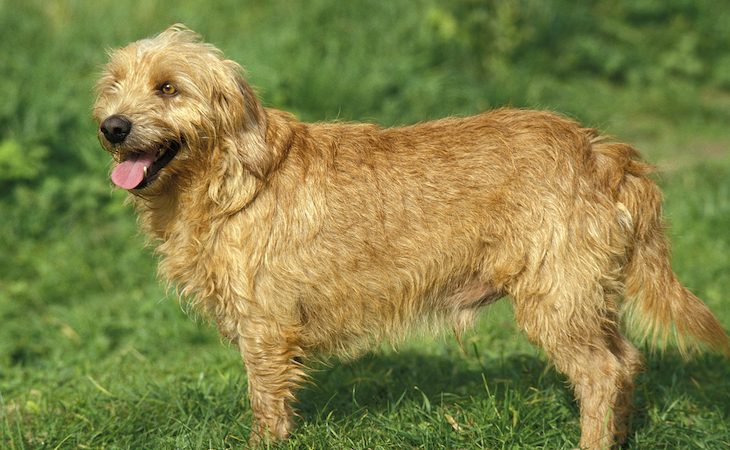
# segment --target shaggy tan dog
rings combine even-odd
[[[287,438],[292,429],[292,400],[305,375],[303,362],[313,351],[353,356],[383,339],[399,340],[413,326],[451,325],[458,333],[470,324],[481,307],[507,295],[511,299],[517,321],[531,341],[543,348],[574,388],[581,412],[582,448],[604,448],[624,438],[634,376],[640,365],[640,354],[618,329],[622,309],[640,312],[642,329],[659,340],[676,329],[682,351],[703,343],[727,353],[729,344],[723,329],[703,303],[680,284],[671,270],[661,215],[661,195],[632,146],[611,142],[569,120],[547,112],[498,110],[467,118],[451,118],[402,128],[384,129],[368,124],[306,124],[281,111],[263,108],[242,76],[240,67],[179,24],[151,39],[141,40],[113,53],[100,81],[94,111],[102,144],[116,160],[111,176],[116,185],[129,190],[144,229],[156,242],[161,274],[215,319],[222,334],[237,344],[248,371],[249,395],[256,422],[251,437]]]

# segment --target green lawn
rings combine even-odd
[[[93,84],[107,49],[159,31],[175,21],[184,21],[244,65],[266,104],[296,112],[304,120],[369,120],[388,126],[507,105],[555,109],[637,145],[648,160],[659,164],[676,270],[681,280],[709,304],[730,331],[730,50],[730,7],[714,2],[609,0],[576,4],[567,0],[479,2],[313,0],[307,3],[218,1],[207,4],[183,0],[171,7],[163,2],[0,0],[0,449],[75,448],[221,448],[246,446],[251,416],[246,396],[245,373],[235,348],[221,342],[213,327],[164,291],[155,278],[155,261],[136,229],[132,210],[124,206],[124,193],[109,188],[107,155],[99,148],[89,113]],[[578,411],[565,382],[515,328],[508,302],[502,301],[484,311],[478,326],[458,344],[449,334],[436,338],[415,336],[396,349],[386,346],[352,363],[328,360],[316,365],[312,384],[301,391],[299,430],[279,448],[573,448],[579,439]],[[672,348],[662,355],[647,351],[646,370],[639,376],[629,448],[730,448],[730,362],[709,354],[685,363]]]

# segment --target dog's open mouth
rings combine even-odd
[[[142,189],[148,186],[151,182],[155,180],[160,171],[174,158],[180,149],[182,143],[174,141],[169,141],[155,150],[144,152],[135,152],[128,154],[122,162],[115,166],[111,174],[111,178],[114,184],[124,189],[130,190],[135,189]]]

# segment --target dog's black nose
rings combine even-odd
[[[120,115],[112,115],[105,119],[101,124],[100,129],[108,141],[115,144],[123,142],[130,132],[133,124],[126,118]]]

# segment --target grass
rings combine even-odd
[[[173,22],[184,21],[245,65],[266,104],[293,111],[306,120],[371,120],[388,126],[452,114],[462,115],[505,104],[556,109],[636,144],[649,160],[660,164],[676,269],[682,281],[708,303],[726,328],[730,329],[730,169],[730,77],[727,19],[730,9],[713,2],[600,1],[575,4],[566,0],[485,2],[453,1],[386,2],[314,0],[306,3],[217,1],[209,4],[180,0],[173,9],[153,0],[132,8],[128,2],[61,0],[55,2],[0,0],[0,50],[5,58],[0,66],[0,220],[0,449],[63,448],[243,448],[251,431],[244,372],[236,350],[220,341],[214,328],[167,296],[155,278],[155,260],[143,244],[122,193],[108,188],[108,157],[98,149],[89,115],[93,83],[105,49],[158,31]],[[515,328],[509,304],[504,301],[486,309],[476,329],[459,344],[451,337],[414,337],[395,350],[386,346],[355,362],[326,361],[315,368],[312,385],[301,391],[299,429],[290,441],[276,448],[573,448],[579,435],[578,411],[565,382]],[[662,355],[647,351],[646,371],[639,377],[629,448],[730,448],[730,364],[716,355],[704,355],[685,363],[671,350]]]

